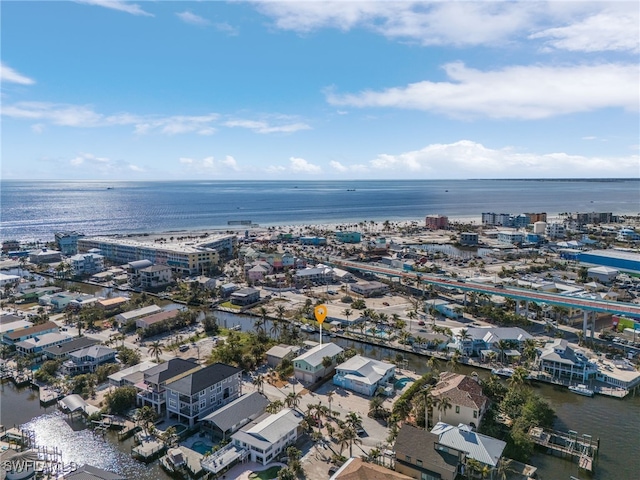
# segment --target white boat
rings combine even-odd
[[[491,370],[491,373],[495,375],[506,377],[511,377],[515,371],[511,368],[505,367],[503,368],[495,368]]]
[[[581,395],[591,397],[594,395],[594,390],[588,388],[585,384],[579,384],[575,386],[570,386],[568,387],[571,392]]]

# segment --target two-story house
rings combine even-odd
[[[154,366],[143,372],[143,380],[134,385],[138,389],[137,398],[137,405],[141,406],[150,405],[159,415],[166,409],[166,384],[192,371],[200,369],[200,366],[194,362],[181,359],[172,359],[167,362]]]
[[[335,368],[336,362],[336,357],[343,352],[343,349],[337,345],[332,343],[325,343],[327,344],[318,345],[293,359],[294,369],[294,376],[303,383],[310,384],[314,383],[330,373]],[[327,357],[331,360],[331,364],[325,366],[324,361]]]
[[[116,350],[102,345],[93,345],[68,353],[69,359],[63,363],[62,370],[64,374],[71,375],[81,374],[94,372],[98,366],[106,363],[115,361]]]
[[[195,422],[203,418],[216,409],[231,402],[241,395],[241,377],[242,369],[221,363],[216,363],[206,367],[191,371],[187,374],[166,384],[167,412],[167,418],[176,417],[181,421],[188,422],[189,426],[193,426]]]
[[[479,425],[482,418],[489,406],[489,398],[483,395],[481,385],[475,380],[467,376],[450,372],[445,372],[440,375],[440,379],[430,392],[436,405],[446,398],[451,407],[447,409],[434,408],[429,419],[430,425],[436,424],[435,419],[453,425],[466,424],[475,428]]]
[[[582,352],[571,347],[565,339],[557,339],[552,343],[543,349],[538,360],[540,369],[556,378],[566,379],[570,381],[575,380],[583,382],[587,382],[595,377],[598,373],[598,368],[596,364],[590,362]]]
[[[385,388],[390,380],[395,374],[395,365],[361,356],[356,355],[336,367],[336,373],[333,378],[333,383],[344,388],[366,395],[371,396],[375,394],[378,388]]]

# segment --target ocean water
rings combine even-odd
[[[640,179],[622,180],[448,180],[362,181],[182,181],[126,182],[0,181],[0,239],[10,239],[51,241],[56,230],[75,230],[89,235],[225,228],[229,221],[248,220],[261,225],[279,225],[344,222],[418,220],[429,214],[441,214],[453,217],[480,217],[482,212],[514,213],[543,212],[553,216],[563,212],[612,212],[618,214],[638,214],[640,210]]]

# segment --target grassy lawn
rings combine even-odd
[[[232,303],[230,302],[232,301],[226,301],[228,302],[221,303],[219,306],[221,307],[234,309],[239,310],[242,308],[240,305],[236,305]]]
[[[249,476],[249,478],[254,479],[269,480],[277,478],[279,470],[283,467],[275,466],[259,472],[252,472]]]

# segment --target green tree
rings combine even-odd
[[[163,352],[162,345],[160,341],[156,340],[149,346],[148,350],[148,354],[154,356],[157,362],[159,363],[160,357],[160,356]]]
[[[110,414],[124,414],[131,408],[135,406],[137,391],[133,386],[123,386],[115,388],[111,393],[106,394],[105,399],[107,410]]]

